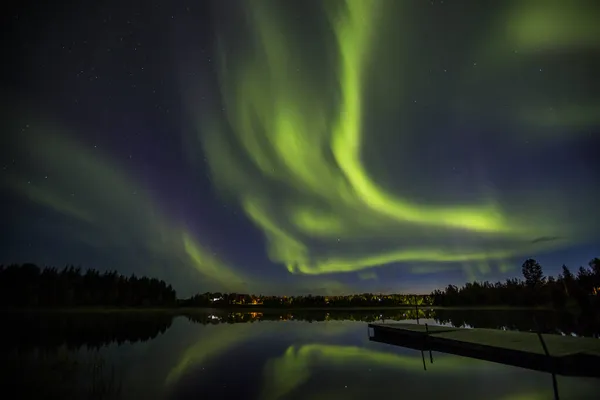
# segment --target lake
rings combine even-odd
[[[367,322],[381,319],[423,323],[459,326],[530,330],[597,337],[597,328],[573,315],[548,312],[469,310],[396,310],[349,312],[306,312],[296,311],[234,312],[207,310],[175,315],[171,312],[103,312],[9,313],[4,315],[1,375],[3,390],[21,394],[14,398],[41,398],[230,399],[373,399],[377,398],[448,399],[554,399],[551,374],[435,352],[431,364],[427,353],[424,370],[423,355],[419,351],[369,341]],[[560,399],[596,399],[600,388],[600,379],[557,376]]]

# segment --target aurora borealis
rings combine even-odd
[[[181,294],[212,290],[264,293],[419,292],[472,279],[501,279],[518,275],[522,260],[535,256],[551,275],[564,263],[575,268],[598,255],[599,179],[600,80],[595,77],[600,67],[600,7],[592,1],[527,0],[479,1],[309,0],[295,3],[281,0],[198,1],[177,1],[136,6],[114,2],[53,13],[26,5],[13,12],[10,27],[18,37],[11,71],[4,76],[3,134],[0,143],[2,221],[8,221],[7,238],[0,243],[0,261],[63,265],[67,263],[159,277],[171,281]]]

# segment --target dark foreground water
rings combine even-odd
[[[417,314],[413,311],[345,313],[225,313],[217,311],[174,317],[166,313],[111,313],[12,314],[4,316],[0,379],[2,398],[171,399],[375,399],[379,398],[434,399],[554,399],[552,375],[493,363],[433,352],[434,363],[430,365],[428,353],[424,371],[422,352],[368,341],[367,322],[381,317],[413,321]],[[460,325],[528,330],[533,328],[548,332],[592,336],[596,334],[594,327],[572,316],[544,313],[533,316],[527,312],[451,311],[421,312],[419,318],[420,323]],[[560,399],[600,399],[600,379],[559,377],[557,379]]]

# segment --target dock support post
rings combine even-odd
[[[433,363],[433,359],[432,354],[431,347],[429,344],[429,334],[428,327],[427,323],[425,323],[426,335],[426,343],[429,350],[430,360],[431,365]]]
[[[419,319],[418,304],[416,302],[416,298],[415,300],[415,304],[416,316],[417,324],[421,324],[419,323]]]
[[[550,362],[552,366],[552,377],[554,396],[555,400],[559,400],[559,396],[556,376],[555,369],[555,365],[544,340],[540,329],[537,320],[534,315],[533,319],[535,324],[537,328],[537,334],[542,346],[544,351]]]
[[[541,333],[539,329],[538,330],[537,334],[540,341],[541,343],[544,351],[549,360],[552,366],[552,377],[554,396],[555,400],[559,400],[559,398],[557,382],[555,370],[555,364],[552,362],[554,361],[550,355],[550,354]],[[536,323],[537,325],[537,320]]]
[[[552,375],[553,385],[554,396],[555,400],[559,400],[559,396],[557,382],[555,373],[553,371]]]
[[[555,370],[555,364],[552,362],[554,361],[550,355],[547,347],[541,333],[538,328],[538,330],[537,334],[539,338],[545,353],[549,360],[552,366],[552,381],[553,385],[554,397],[555,400],[559,400],[559,398],[557,382]]]
[[[543,339],[541,332],[538,331],[537,333],[538,337],[539,338],[544,351],[547,357],[548,355],[549,359],[551,357],[548,350],[544,340]]]

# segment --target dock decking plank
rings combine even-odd
[[[440,338],[500,348],[546,355],[544,349],[537,333],[507,331],[486,329],[473,329],[458,331],[436,333],[435,336]],[[569,340],[570,338],[554,335],[543,334],[542,337],[551,356],[559,356],[573,354],[595,348],[584,341],[575,343]]]
[[[424,325],[400,323],[373,323],[368,326],[374,330],[371,340],[423,350],[427,348],[438,351],[533,369],[548,370],[556,370],[563,374],[586,376],[600,376],[600,368],[595,368],[596,372],[586,370],[600,363],[600,339],[546,334],[541,334],[550,357],[547,356],[538,333],[478,328],[457,328],[433,325]]]
[[[461,330],[466,330],[465,328],[461,328],[451,327],[436,325],[428,325],[427,328],[423,325],[416,324],[398,323],[378,323],[374,324],[369,324],[370,327],[381,327],[391,329],[405,330],[406,331],[425,334],[426,332],[433,333],[447,332]]]

